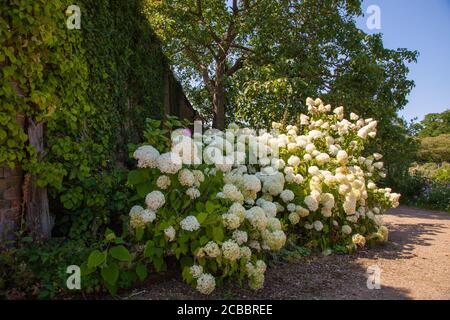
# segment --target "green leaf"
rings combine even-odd
[[[136,185],[136,189],[137,193],[140,198],[144,198],[146,195],[152,191],[152,185],[149,183],[141,183]]]
[[[200,212],[204,210],[205,207],[203,203],[199,202],[198,201],[195,205],[196,211]]]
[[[137,169],[139,170],[133,170],[128,173],[128,183],[135,185],[143,183],[147,181],[148,179],[148,171],[141,169]]]
[[[142,238],[144,234],[144,228],[140,227],[138,227],[135,232],[135,237],[137,241],[138,241],[142,240]]]
[[[207,201],[205,206],[206,210],[208,213],[212,213],[214,211],[215,207],[215,206],[212,202],[208,201]]]
[[[128,250],[123,245],[119,245],[119,246],[112,247],[109,252],[112,257],[120,261],[129,262],[131,261],[131,256]]]
[[[153,263],[157,272],[160,272],[165,270],[166,269],[166,265],[164,259],[161,257],[157,257],[159,258],[153,258]]]
[[[119,270],[116,264],[112,264],[110,265],[104,266],[101,270],[101,275],[102,277],[109,285],[114,286],[118,279],[119,275]]]
[[[90,269],[98,267],[100,265],[105,261],[106,257],[105,253],[103,253],[98,250],[95,250],[89,255],[88,260],[88,268],[90,268]]]
[[[223,228],[221,227],[214,227],[213,230],[213,240],[220,243],[224,238]]]
[[[209,242],[209,238],[206,236],[202,236],[199,241],[201,246],[202,246]]]
[[[147,271],[147,267],[142,263],[138,263],[136,267],[136,273],[140,280],[142,281],[146,278],[148,273]]]
[[[206,219],[208,215],[208,213],[206,212],[202,212],[196,216],[197,219],[200,224],[202,224]]]

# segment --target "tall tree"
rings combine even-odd
[[[426,114],[424,118],[421,122],[416,125],[418,132],[418,137],[433,137],[438,136],[442,134],[450,134],[450,109],[448,109],[441,113],[434,113]]]
[[[248,58],[258,56],[258,47],[253,44],[261,39],[257,31],[262,22],[269,23],[277,19],[277,2],[265,0],[252,1],[248,0],[233,0],[229,1],[215,0],[146,0],[144,10],[148,16],[151,24],[160,37],[168,55],[187,88],[196,89],[188,90],[192,95],[201,92],[209,99],[208,107],[203,109],[207,115],[212,114],[212,123],[215,128],[223,129],[225,125],[226,101],[228,79],[234,76],[237,71],[241,69]]]

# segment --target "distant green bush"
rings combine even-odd
[[[438,163],[447,161],[448,163],[450,160],[450,134],[442,134],[435,137],[425,137],[420,139],[420,145],[417,156],[419,162],[424,162],[439,162]]]

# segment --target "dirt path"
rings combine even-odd
[[[267,271],[265,288],[257,292],[241,288],[234,284],[229,284],[217,290],[208,298],[217,299],[450,299],[450,213],[424,210],[403,206],[391,211],[385,218],[390,234],[390,241],[384,246],[369,250],[361,251],[353,255],[316,255],[302,259],[293,263],[285,263],[274,266]],[[123,298],[134,299],[206,299],[198,294],[178,278],[151,283],[146,290],[141,289]],[[377,265],[381,271],[381,289],[367,289],[367,267]]]

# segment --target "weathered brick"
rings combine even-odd
[[[4,211],[4,216],[5,220],[17,222],[19,220],[21,211],[19,209],[15,208],[11,208]]]
[[[0,178],[0,193],[7,188],[7,183],[6,179],[4,179]]]
[[[3,199],[6,200],[11,200],[20,199],[21,195],[21,191],[20,188],[18,188],[10,187],[3,192]]]
[[[22,180],[20,176],[11,176],[6,179],[6,188],[12,188],[10,187],[16,188],[14,187],[20,188]]]
[[[20,209],[21,208],[22,200],[23,199],[15,199],[10,201],[10,208],[16,209]]]
[[[0,178],[3,178],[4,176],[4,167],[0,167]]]
[[[11,208],[11,201],[7,200],[0,200],[0,210],[3,209],[7,209]]]

